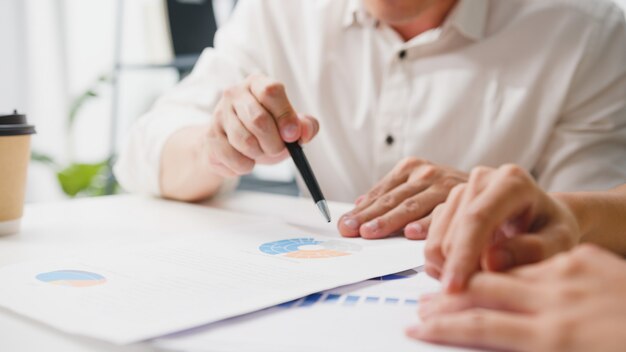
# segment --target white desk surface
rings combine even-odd
[[[17,262],[72,254],[82,249],[107,248],[133,243],[145,243],[186,233],[197,233],[207,229],[238,224],[250,217],[270,217],[331,231],[336,224],[325,224],[312,201],[307,199],[248,192],[239,192],[223,196],[203,204],[188,204],[145,197],[128,195],[93,198],[49,203],[27,204],[20,234],[0,238],[0,267]],[[25,351],[60,351],[67,352],[90,351],[118,351],[123,352],[154,351],[154,347],[144,344],[117,346],[92,339],[62,333],[42,324],[0,308],[0,351],[20,352]],[[351,204],[329,203],[334,220],[351,208]],[[136,230],[136,235],[128,239],[128,229]]]

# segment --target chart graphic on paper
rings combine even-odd
[[[345,307],[368,306],[380,305],[393,306],[415,307],[418,303],[418,295],[419,289],[428,287],[428,283],[429,279],[424,277],[423,265],[416,268],[368,280],[371,283],[364,283],[360,289],[350,290],[340,288],[323,292],[311,294],[302,298],[280,304],[279,307],[284,308],[311,307],[319,304],[326,305],[336,305]],[[382,281],[379,283],[375,283],[371,281]],[[423,276],[418,277],[419,273]]]
[[[415,306],[419,303],[417,298],[405,298],[401,297],[354,294],[324,293],[315,293],[298,300],[290,301],[277,306],[282,308],[301,307],[310,307],[317,304],[333,304],[348,307],[364,304],[369,305],[378,305],[383,304],[388,305]]]
[[[317,240],[313,238],[294,238],[292,239],[281,240],[262,244],[258,249],[262,252],[271,255],[278,255],[291,258],[310,259],[315,259],[337,257],[349,255],[362,249],[360,245],[337,240]]]
[[[42,282],[63,286],[76,287],[88,287],[103,284],[106,282],[106,278],[103,276],[96,273],[77,270],[60,270],[42,273],[36,275],[36,279]]]

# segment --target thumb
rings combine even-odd
[[[301,133],[300,143],[304,144],[310,142],[317,134],[319,131],[319,124],[318,120],[311,116],[307,115],[298,114],[298,118],[300,123]]]
[[[501,241],[490,248],[483,259],[483,267],[491,271],[506,271],[518,266],[539,262],[545,259],[552,254],[550,249],[552,245],[553,238],[550,236],[535,234],[523,234]]]

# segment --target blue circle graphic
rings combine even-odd
[[[322,243],[322,241],[318,241],[312,238],[296,238],[294,239],[289,239],[266,243],[260,246],[259,248],[262,252],[267,254],[274,255],[289,253],[298,251],[300,246],[311,245],[318,245]]]
[[[105,278],[101,275],[95,273],[83,271],[75,270],[58,270],[60,271],[55,271],[38,274],[36,277],[37,280],[44,282],[50,282],[66,280],[69,281],[91,281],[104,280]]]

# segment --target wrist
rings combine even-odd
[[[185,127],[175,132],[168,140],[163,150],[161,162],[161,192],[163,197],[186,201],[193,201],[206,198],[216,193],[224,179],[214,173],[208,162],[208,149],[207,144],[209,127],[203,124]]]
[[[579,192],[581,193],[551,193],[550,196],[557,201],[566,207],[574,217],[578,226],[581,236],[580,240],[582,241],[588,234],[592,232],[595,220],[593,205],[589,198],[591,194]]]

